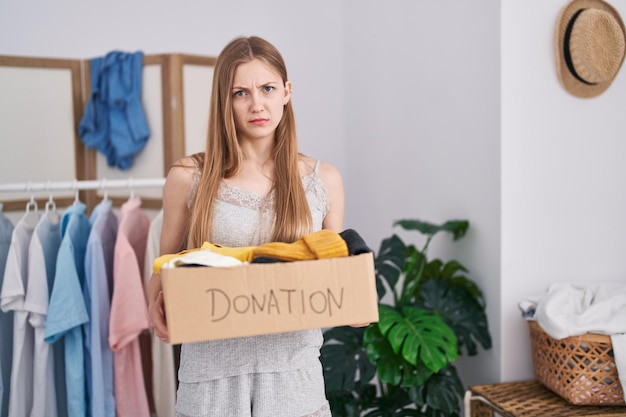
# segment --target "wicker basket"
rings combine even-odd
[[[624,405],[624,393],[619,381],[610,338],[609,336],[597,334],[588,334],[566,338],[558,340],[551,337],[534,321],[529,320],[530,334],[534,375],[537,380],[571,404],[578,405]]]

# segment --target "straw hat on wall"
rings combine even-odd
[[[624,60],[626,48],[626,30],[619,14],[612,6],[602,0],[573,0],[562,9],[557,22],[556,43],[557,72],[561,82],[567,91],[575,96],[587,98],[599,95],[609,87],[615,78]]]

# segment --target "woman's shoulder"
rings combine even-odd
[[[166,178],[168,183],[174,183],[178,186],[189,185],[193,182],[195,177],[200,173],[202,161],[200,156],[196,154],[184,157],[176,161],[171,167]]]
[[[314,189],[323,190],[318,194],[319,198],[325,208],[322,226],[331,230],[339,231],[343,229],[344,197],[343,181],[340,171],[332,164],[308,157],[303,156],[301,160],[301,165],[305,165],[312,168],[312,172],[317,174],[311,175],[313,183],[319,185],[313,185]]]
[[[334,165],[306,155],[300,155],[300,162],[301,176],[304,177],[316,173],[319,178],[326,184],[336,183],[337,181],[341,182],[341,173]]]
[[[185,204],[188,209],[194,196],[199,182],[201,165],[202,161],[198,159],[197,154],[181,158],[173,164],[168,173],[163,193],[164,203],[181,205]]]

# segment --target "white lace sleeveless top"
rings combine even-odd
[[[320,329],[186,344],[182,344],[179,377],[181,382],[195,383],[249,373],[290,371],[315,366],[323,339]],[[274,218],[274,196],[272,192],[264,198],[255,193],[222,183],[219,188],[214,210],[213,225],[210,242],[232,247],[254,246],[269,242],[271,238]],[[317,174],[319,166],[318,161],[313,172],[303,177],[302,181],[311,212],[315,230],[321,230],[323,220],[329,209],[328,194]],[[189,202],[193,201],[199,175],[195,175]]]

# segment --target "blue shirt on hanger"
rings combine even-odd
[[[83,290],[90,321],[84,325],[85,333],[85,345],[87,350],[86,365],[87,390],[91,411],[90,417],[115,417],[115,409],[113,363],[113,353],[109,344],[109,324],[113,278],[113,255],[118,226],[118,219],[112,209],[112,200],[103,200],[94,209],[90,217],[91,229],[88,240],[85,261],[86,276]]]
[[[49,343],[63,342],[65,353],[65,367],[67,395],[67,407],[69,416],[85,416],[87,411],[84,353],[83,326],[89,319],[82,291],[85,278],[85,253],[90,229],[90,225],[85,213],[86,206],[81,202],[77,201],[65,210],[61,220],[61,244],[57,257],[56,272],[49,304],[45,333],[45,341]]]
[[[9,390],[12,360],[13,336],[13,321],[14,323],[13,310],[6,313],[0,310],[0,340],[0,417],[8,417]],[[2,287],[5,267],[14,227],[11,221],[2,212],[2,204],[0,204],[0,290]]]

